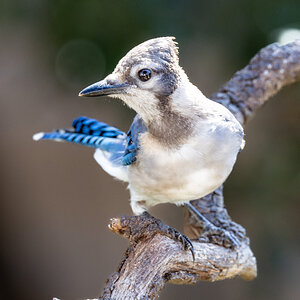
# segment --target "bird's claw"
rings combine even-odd
[[[182,244],[183,250],[187,251],[190,250],[193,258],[193,261],[195,261],[195,257],[194,248],[192,243],[190,239],[186,236],[182,234],[177,230],[175,228],[169,227],[168,230],[168,236],[173,239],[173,240],[178,241]]]
[[[190,239],[186,236],[182,234],[177,230],[174,228],[162,223],[162,221],[152,216],[146,211],[143,213],[143,217],[147,218],[150,222],[155,224],[158,226],[156,230],[155,229],[153,233],[159,233],[168,237],[176,241],[179,241],[185,251],[191,251],[192,257],[193,257],[193,261],[195,261],[195,257],[194,248],[192,243]]]
[[[226,248],[234,249],[238,248],[241,244],[239,240],[230,232],[224,229],[219,227],[214,226],[210,228],[203,231],[199,239],[199,240],[212,243],[218,245],[222,246]]]

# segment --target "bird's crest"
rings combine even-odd
[[[142,62],[150,61],[154,61],[160,63],[168,69],[173,66],[178,64],[179,60],[178,55],[178,51],[177,42],[175,41],[175,37],[161,37],[148,40],[138,45],[129,51],[120,61],[115,70],[115,71],[124,70],[129,68],[133,65]]]

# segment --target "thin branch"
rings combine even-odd
[[[300,39],[294,42],[281,46],[277,43],[269,45],[261,50],[253,57],[248,65],[243,69],[235,73],[230,81],[220,88],[219,92],[212,95],[211,99],[222,104],[228,108],[242,124],[245,124],[263,104],[285,86],[291,84],[300,80]]]
[[[180,250],[180,244],[161,234],[153,234],[155,226],[163,226],[163,224],[151,224],[145,217],[124,217],[113,219],[110,225],[111,230],[130,239],[131,243],[117,271],[108,280],[101,298],[108,299],[153,299],[157,297],[159,292],[167,282],[179,284],[194,283],[199,280],[215,281],[233,277],[238,275],[247,280],[253,279],[256,275],[256,261],[249,246],[249,241],[242,226],[232,221],[224,206],[222,186],[213,193],[201,199],[192,201],[193,205],[213,223],[234,233],[241,242],[241,247],[235,250],[231,250],[218,246],[197,241],[193,242],[196,258],[194,263],[189,252]],[[296,41],[287,45],[281,46],[277,44],[270,45],[261,50],[250,62],[246,67],[233,75],[232,79],[221,88],[218,93],[214,94],[211,98],[227,107],[237,118],[244,125],[264,103],[284,86],[300,80],[300,41]],[[186,211],[185,220],[185,231],[192,237],[197,238],[203,229],[195,223],[193,217]]]

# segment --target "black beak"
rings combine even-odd
[[[104,95],[119,94],[124,93],[126,89],[129,85],[127,84],[108,84],[106,80],[105,79],[101,81],[100,81],[89,86],[82,90],[79,94],[79,96],[89,97],[106,96]]]

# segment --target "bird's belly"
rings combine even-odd
[[[219,173],[209,169],[204,169],[196,171],[191,169],[187,175],[188,170],[170,170],[163,169],[158,172],[161,172],[161,176],[154,176],[150,173],[146,172],[136,171],[131,172],[130,177],[130,188],[134,190],[134,193],[140,200],[151,201],[150,206],[160,203],[169,202],[183,202],[199,198],[211,192],[223,183],[227,176],[220,176]]]
[[[228,164],[227,160],[223,161],[219,159],[215,161],[210,158],[205,157],[198,152],[190,151],[190,153],[164,153],[160,152],[159,156],[149,154],[142,157],[138,157],[136,164],[129,168],[129,180],[131,195],[134,201],[146,201],[146,206],[152,206],[159,203],[171,202],[173,203],[190,201],[206,195],[214,190],[222,184],[230,173],[234,162]]]

